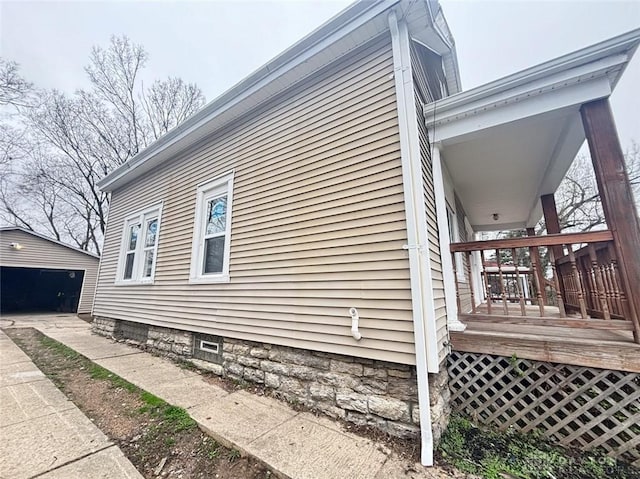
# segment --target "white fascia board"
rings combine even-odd
[[[433,466],[433,436],[430,407],[428,372],[436,372],[438,367],[437,343],[428,244],[426,228],[426,216],[421,185],[421,173],[419,139],[409,45],[410,41],[406,22],[398,22],[396,14],[393,10],[389,15],[389,27],[391,32],[400,142],[404,197],[406,216],[409,263],[417,379],[421,430],[421,463],[426,466]]]
[[[570,89],[574,86],[603,77],[609,84],[608,74],[613,70],[619,69],[629,60],[626,55],[620,54],[569,70],[558,72],[552,75],[532,80],[516,85],[506,84],[503,89],[492,88],[481,95],[475,95],[467,98],[463,101],[449,102],[454,97],[450,97],[439,102],[425,105],[424,112],[429,124],[433,124],[437,126],[481,113],[490,109],[500,108],[506,105],[521,102],[540,97],[550,92]]]
[[[585,66],[593,72],[601,60],[605,60],[609,57],[618,57],[623,59],[620,70],[616,72],[612,79],[612,89],[640,43],[640,28],[624,34],[518,72],[470,90],[453,95],[437,102],[437,111],[444,112],[461,105],[468,105],[476,101],[540,80],[545,81],[557,74]],[[432,119],[434,104],[425,105],[425,114]]]
[[[378,0],[374,2],[359,2],[348,8],[242,81],[204,107],[198,112],[131,159],[98,182],[98,187],[105,191],[112,191],[125,183],[130,172],[168,148],[184,141],[186,147],[194,142],[190,138],[196,131],[201,130],[213,119],[246,101],[254,94],[277,80],[287,72],[306,62],[312,57],[401,1],[399,0]],[[250,102],[243,109],[245,112],[258,105]],[[223,125],[216,125],[216,130]]]
[[[606,76],[601,76],[591,80],[578,81],[570,88],[566,88],[559,84],[551,85],[546,89],[530,95],[526,94],[516,96],[511,100],[500,100],[473,109],[467,112],[461,112],[454,118],[441,122],[431,123],[429,126],[434,135],[435,141],[442,142],[444,145],[454,143],[461,137],[469,139],[487,129],[549,112],[582,104],[596,99],[608,97],[611,93],[610,84]]]
[[[0,227],[0,232],[5,231],[20,231],[27,234],[40,238],[47,241],[64,247],[83,254],[87,255],[96,259],[100,260],[100,256],[91,252],[74,247],[31,230],[22,227],[16,226],[11,226],[9,227]]]

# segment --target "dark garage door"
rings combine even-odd
[[[83,281],[84,271],[52,269],[0,267],[0,309],[2,313],[61,312],[76,312],[80,296]]]

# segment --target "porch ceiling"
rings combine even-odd
[[[432,141],[441,151],[441,157],[474,231],[490,231],[534,226],[542,215],[539,196],[555,192],[585,139],[580,113],[581,105],[610,95],[640,42],[639,29],[473,89],[424,106],[424,111]],[[498,220],[492,218],[497,212]]]
[[[467,216],[475,231],[489,231],[499,229],[521,228],[535,224],[541,215],[539,196],[549,193],[554,193],[585,138],[580,118],[579,108],[575,106],[552,111],[518,120],[483,130],[481,134],[468,134],[450,139],[442,143],[442,157]],[[493,219],[494,212],[498,214],[498,221]]]

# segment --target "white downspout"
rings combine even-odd
[[[429,395],[428,372],[438,372],[438,354],[435,321],[435,315],[427,235],[426,214],[422,190],[422,178],[418,130],[409,47],[409,36],[406,24],[397,20],[396,14],[392,11],[388,17],[392,41],[395,88],[396,92],[405,206],[407,223],[407,246],[409,261],[417,379],[421,429],[421,463],[426,466],[433,466],[433,439]]]
[[[436,212],[438,225],[442,267],[445,292],[445,299],[447,314],[447,326],[449,331],[464,331],[467,326],[459,321],[455,285],[456,278],[453,268],[453,262],[450,250],[449,223],[448,225],[443,173],[441,161],[440,149],[438,145],[433,145],[432,164]]]

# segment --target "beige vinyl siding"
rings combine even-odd
[[[458,281],[458,291],[461,313],[466,313],[470,312],[472,308],[471,301],[471,291],[469,271],[469,260],[468,255],[463,254],[462,259],[463,270],[462,274],[457,276],[465,278]],[[459,235],[458,242],[466,242],[470,240],[467,233],[465,218],[466,218],[466,214],[462,204],[456,194],[455,196],[456,219]]]
[[[439,238],[431,158],[431,149],[422,106],[426,101],[431,101],[432,97],[429,91],[424,69],[418,60],[415,48],[412,48],[412,64],[416,89],[416,108],[418,119],[418,127],[422,172],[423,195],[427,217],[426,221],[431,268],[433,297],[434,301],[439,362],[443,362],[448,352],[445,344],[448,340],[447,315]]]
[[[96,315],[214,334],[229,337],[411,364],[415,363],[409,269],[406,245],[406,230],[396,104],[390,40],[386,35],[353,52],[237,124],[113,193],[95,308]],[[234,169],[234,181],[229,284],[188,284],[197,186]],[[163,200],[154,285],[119,286],[114,285],[124,216]],[[358,308],[363,339],[357,342],[350,335],[349,307]]]
[[[80,299],[78,307],[78,313],[91,313],[98,272],[99,259],[90,255],[63,245],[20,230],[6,230],[0,232],[0,266],[32,268],[76,270],[85,270]],[[24,247],[19,250],[15,250],[10,247],[11,243],[19,243]]]

